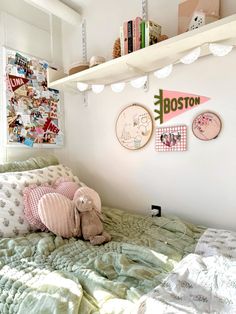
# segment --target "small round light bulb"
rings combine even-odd
[[[212,43],[210,44],[209,45],[209,49],[211,53],[215,56],[225,56],[229,53],[230,53],[233,47],[234,46],[229,45],[225,45],[221,44]]]
[[[147,76],[143,76],[141,77],[140,77],[131,81],[130,84],[135,88],[140,88],[144,86],[147,80]]]
[[[118,93],[122,92],[125,86],[125,83],[124,82],[120,82],[120,83],[111,84],[111,87],[112,91]]]
[[[171,64],[169,65],[164,67],[154,72],[154,75],[159,79],[165,78],[168,77],[171,73],[173,69],[173,65]]]
[[[92,91],[97,94],[101,93],[104,89],[105,86],[100,84],[96,84],[98,85],[92,85]]]
[[[78,90],[82,92],[87,90],[88,88],[88,84],[81,82],[77,82],[77,86]]]
[[[201,53],[201,48],[199,47],[193,50],[185,56],[180,59],[180,62],[184,64],[190,64],[196,61],[199,57]]]

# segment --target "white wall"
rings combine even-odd
[[[51,63],[52,57],[51,53],[50,30],[49,15],[33,7],[22,0],[1,0],[0,5],[0,46],[4,46],[47,60]],[[41,149],[29,148],[23,145],[17,148],[5,147],[3,141],[3,136],[1,136],[0,149],[0,160],[16,160],[25,159],[31,156],[51,153],[55,152],[50,149]],[[3,101],[1,101],[0,107],[1,119],[1,123],[5,122],[3,113]],[[57,31],[60,27],[59,22],[54,18],[53,22]],[[54,59],[59,60],[61,52],[57,52]],[[1,65],[1,76],[4,80],[4,70]],[[55,37],[55,46],[57,46],[59,39]],[[54,33],[62,35],[57,32]]]
[[[78,173],[80,178],[100,193],[104,204],[149,214],[151,204],[158,204],[162,206],[164,213],[173,213],[195,222],[211,226],[236,229],[235,217],[236,205],[236,189],[235,185],[236,171],[236,126],[235,122],[236,110],[235,102],[236,96],[235,81],[236,65],[235,61],[236,51],[224,58],[206,57],[189,66],[183,65],[175,66],[173,73],[168,79],[157,80],[150,74],[150,90],[146,93],[142,90],[135,90],[131,87],[127,86],[121,94],[114,94],[108,85],[103,93],[98,95],[88,93],[89,103],[86,108],[82,103],[82,96],[74,94],[65,93],[66,145],[64,151],[59,152],[61,159],[71,166]],[[115,122],[120,111],[129,104],[137,102],[143,104],[153,113],[153,106],[154,94],[158,92],[159,88],[193,93],[210,97],[210,101],[203,105],[178,117],[163,125],[184,124],[188,126],[188,151],[180,153],[157,153],[154,148],[154,135],[146,147],[137,151],[129,151],[120,146],[116,138],[115,131]],[[126,20],[133,18],[141,13],[140,1],[135,1],[96,0],[90,1],[83,11],[87,20],[88,56],[101,55],[110,58],[114,40],[118,37],[119,26]],[[219,137],[209,142],[203,142],[195,138],[191,131],[191,123],[194,117],[200,112],[208,109],[217,112],[223,120],[223,128]],[[149,17],[163,25],[164,32],[171,36],[177,34],[177,14],[178,4],[177,0],[168,1],[168,6],[166,0],[149,0]],[[77,32],[73,35],[64,24],[63,32],[64,38],[65,65],[80,59],[81,55],[80,37]],[[236,1],[224,0],[222,4],[222,11],[224,16],[236,12]]]

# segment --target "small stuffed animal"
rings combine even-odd
[[[73,201],[75,203],[76,207],[80,214],[81,230],[84,240],[89,240],[92,245],[98,245],[103,243],[108,242],[111,240],[111,236],[106,232],[104,230],[103,225],[100,218],[100,213],[97,211],[92,198],[88,195],[78,195],[76,192]]]

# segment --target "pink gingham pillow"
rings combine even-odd
[[[42,222],[39,216],[38,211],[38,205],[39,201],[43,195],[51,193],[55,193],[57,192],[63,195],[69,199],[72,200],[75,192],[81,184],[69,181],[69,178],[59,178],[54,185],[50,186],[46,184],[40,186],[32,185],[24,189],[23,193],[24,199],[23,198],[24,204],[24,213],[25,217],[33,229],[39,229],[43,231],[47,230],[47,228]]]
[[[43,231],[47,230],[46,226],[42,223],[40,218],[38,214],[38,203],[41,197],[46,194],[55,192],[54,188],[53,188],[47,184],[41,186],[33,185],[32,185],[24,189],[23,194],[24,200],[23,198],[24,206],[24,214],[31,227],[36,230],[39,229]]]
[[[70,178],[68,177],[60,177],[62,178],[58,178],[52,186],[56,191],[55,192],[59,193],[65,196],[71,200],[73,200],[74,195],[76,191],[79,187],[81,187],[80,183],[76,182],[72,182]]]

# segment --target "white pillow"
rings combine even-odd
[[[54,181],[60,177],[67,177],[71,178],[74,182],[79,182],[78,178],[74,176],[70,168],[66,167],[62,165],[56,165],[34,170],[19,172],[12,172],[4,173],[0,174],[0,237],[9,237],[14,236],[20,234],[24,234],[30,231],[30,227],[27,221],[24,216],[23,191],[28,185],[35,184],[39,185],[47,183],[51,185]]]

